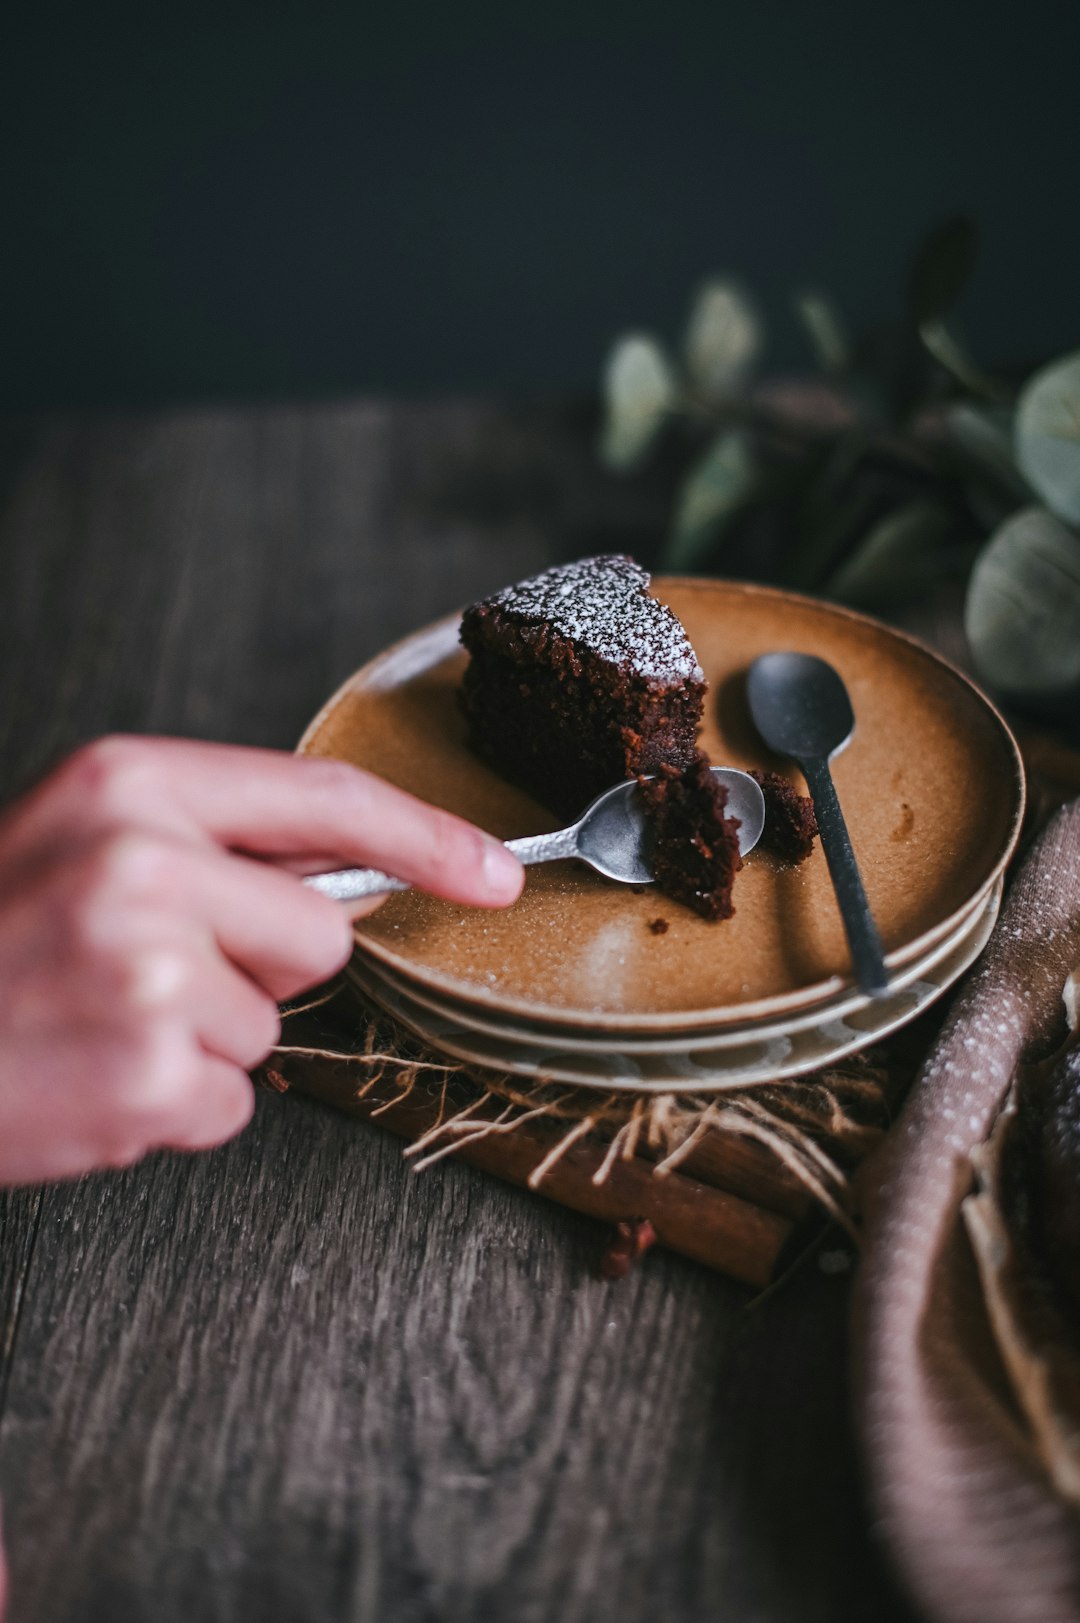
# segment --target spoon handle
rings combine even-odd
[[[578,855],[579,826],[575,825],[568,828],[545,834],[518,838],[505,842],[508,850],[527,866],[535,864],[574,857]]]
[[[305,877],[304,884],[336,901],[350,901],[369,896],[411,889],[406,882],[374,869],[346,869]],[[526,865],[568,858],[577,855],[578,830],[576,826],[547,834],[506,841],[507,848]]]
[[[879,936],[872,916],[827,760],[816,758],[800,761],[814,806],[822,842],[852,956],[857,981],[862,991],[871,996],[880,996],[888,990],[888,977]]]
[[[375,869],[361,868],[340,870],[310,875],[304,878],[303,884],[336,901],[350,901],[370,896],[411,889],[408,883]]]

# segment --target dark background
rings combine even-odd
[[[0,230],[0,408],[397,391],[555,391],[591,383],[612,335],[631,325],[678,332],[692,285],[708,271],[735,271],[760,292],[771,320],[773,365],[798,368],[808,359],[786,301],[802,285],[831,289],[856,325],[887,315],[900,296],[909,251],[925,225],[960,207],[982,226],[982,261],[959,315],[965,338],[984,362],[1032,361],[1080,343],[1078,226],[1080,6],[1035,0],[1002,12],[966,4],[676,4],[498,6],[198,8],[37,6],[7,25],[0,57]]]

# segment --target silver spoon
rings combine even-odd
[[[804,653],[775,652],[756,659],[748,675],[748,704],[757,729],[771,749],[794,759],[805,776],[815,810],[823,846],[851,952],[858,985],[871,997],[888,991],[888,979],[880,939],[868,903],[829,767],[829,760],[848,744],[856,723],[848,694],[840,675],[824,660]]]
[[[625,883],[652,883],[654,876],[645,856],[645,816],[635,781],[628,780],[599,795],[575,824],[560,831],[508,841],[506,846],[526,865],[571,858],[582,860],[606,877]],[[759,841],[764,825],[764,803],[760,787],[747,773],[734,769],[714,767],[711,772],[728,787],[726,814],[739,819],[739,852],[745,856]],[[309,876],[304,883],[333,899],[342,901],[411,888],[406,882],[374,869],[351,869]]]

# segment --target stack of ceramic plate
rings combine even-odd
[[[736,882],[734,919],[708,924],[651,888],[618,886],[571,861],[533,869],[520,903],[499,913],[467,909],[414,892],[395,895],[359,926],[351,975],[366,995],[428,1044],[476,1065],[569,1084],[659,1091],[720,1089],[780,1079],[820,1068],[884,1036],[917,1014],[968,969],[986,943],[998,913],[1004,869],[1017,840],[1023,808],[1023,776],[1016,744],[996,711],[967,679],[919,644],[862,616],[789,594],[742,584],[664,579],[654,589],[682,619],[711,685],[701,743],[717,765],[772,766],[745,711],[744,672],[758,654],[782,647],[820,654],[840,670],[858,718],[852,743],[834,762],[834,775],[885,949],[891,989],[872,1001],[853,988],[845,940],[822,853],[796,868],[783,867],[760,848],[749,856]],[[300,749],[350,760],[509,839],[555,826],[537,804],[476,760],[467,747],[455,697],[463,663],[454,618],[417,633],[357,672],[311,724]]]

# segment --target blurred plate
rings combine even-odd
[[[864,616],[781,591],[736,582],[657,580],[654,591],[681,617],[710,683],[702,741],[715,763],[746,767],[774,765],[755,734],[745,706],[745,672],[757,654],[781,647],[817,653],[836,665],[849,689],[857,719],[855,738],[834,763],[836,781],[891,970],[913,962],[956,929],[993,887],[1016,844],[1024,805],[1023,775],[1016,743],[998,713],[970,681],[921,644]],[[640,1037],[782,1018],[852,990],[847,947],[823,856],[819,850],[800,868],[784,868],[760,851],[752,853],[736,881],[734,919],[708,924],[648,887],[639,892],[610,883],[574,862],[533,869],[520,903],[502,913],[467,909],[413,891],[393,897],[356,929],[361,953],[430,993],[525,1020]],[[306,731],[300,750],[350,760],[507,838],[552,829],[554,819],[476,759],[468,748],[456,696],[464,663],[455,616],[417,633],[366,665],[343,686]],[[668,921],[664,935],[649,930],[657,917]]]

